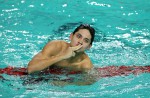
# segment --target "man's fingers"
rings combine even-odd
[[[79,46],[71,47],[73,51],[76,51],[80,49],[81,47],[82,49],[82,45],[77,45]]]

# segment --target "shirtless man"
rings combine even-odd
[[[36,55],[33,58],[29,63],[28,66],[28,72],[29,74],[35,72],[41,71],[51,66],[55,66],[60,67],[67,68],[74,71],[81,71],[86,72],[92,68],[93,68],[92,62],[91,62],[89,57],[88,56],[84,51],[91,48],[93,40],[94,40],[95,32],[94,28],[93,28],[88,25],[81,24],[80,26],[75,29],[73,33],[71,33],[70,38],[71,43],[64,42],[66,41],[58,40],[52,41],[46,44],[42,51],[40,52]]]

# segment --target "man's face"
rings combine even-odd
[[[70,37],[71,43],[71,47],[78,46],[78,45],[82,45],[82,48],[76,51],[77,52],[83,52],[85,50],[90,48],[91,46],[90,42],[91,44],[91,37],[90,32],[86,29],[80,29],[80,30],[73,35],[72,33]]]

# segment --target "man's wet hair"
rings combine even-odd
[[[91,44],[90,42],[91,46],[94,40],[95,34],[95,29],[88,24],[82,24],[76,28],[73,33],[74,34],[80,30],[81,29],[86,29],[90,32],[91,36]]]

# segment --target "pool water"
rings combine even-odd
[[[0,68],[4,68],[8,66],[21,67],[27,67],[27,64],[35,54],[39,52],[48,41],[55,40],[65,40],[69,42],[69,35],[76,27],[82,23],[87,23],[93,26],[96,30],[96,36],[91,50],[86,51],[93,63],[97,67],[103,67],[112,65],[119,66],[124,65],[129,66],[134,65],[141,66],[150,65],[150,7],[150,2],[147,0],[138,1],[140,0],[115,0],[111,1],[105,0],[54,0],[33,0],[35,1],[27,0],[0,0],[0,47],[1,45],[0,54]],[[24,85],[24,81],[26,77],[10,76],[4,74],[5,80],[0,79],[0,97],[5,98],[49,98],[53,97],[54,98],[78,98],[82,97],[97,98],[101,97],[104,98],[149,98],[150,86],[150,77],[149,73],[144,73],[139,75],[119,76],[99,79],[98,81],[91,85],[83,86],[70,85],[62,86],[55,86],[46,81],[42,81],[34,84],[28,84]]]

